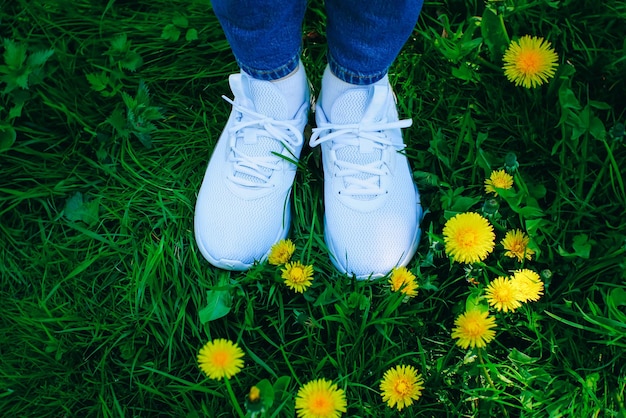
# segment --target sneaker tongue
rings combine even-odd
[[[366,88],[355,88],[346,92],[336,99],[332,108],[330,121],[334,124],[355,124],[360,123],[363,119],[369,104],[370,97],[369,92]],[[361,139],[362,142],[361,146],[346,146],[338,148],[336,154],[338,159],[347,162],[360,165],[368,164],[382,159],[382,150],[372,147],[371,141]],[[365,173],[359,173],[353,177],[363,180],[369,179],[373,175]],[[362,196],[355,196],[356,199],[369,200],[376,196],[360,195]]]
[[[276,87],[266,81],[262,81],[249,78],[249,88],[250,96],[256,112],[267,116],[276,120],[287,120],[289,117],[287,110],[287,104],[285,99],[281,94]]]
[[[265,115],[276,120],[284,120],[288,119],[287,110],[287,106],[284,98],[274,86],[267,82],[259,81],[249,78],[249,91],[251,100],[251,104],[255,112]],[[237,149],[245,155],[249,157],[274,157],[273,153],[280,153],[283,148],[282,144],[278,141],[268,136],[258,135],[264,131],[248,128],[242,136],[237,139]],[[255,183],[263,183],[260,179],[244,173],[236,172],[234,177],[239,177]],[[272,169],[260,168],[259,171],[268,176],[272,173]]]

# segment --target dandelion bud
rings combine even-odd
[[[541,277],[543,281],[549,280],[553,275],[552,271],[548,269],[545,269],[541,271]]]
[[[519,167],[519,162],[517,161],[517,157],[515,153],[511,152],[509,152],[505,157],[505,162],[504,166],[507,172],[516,172]]]
[[[254,386],[253,385],[250,389],[249,393],[248,398],[251,402],[255,402],[259,400],[260,398],[260,391],[258,387]]]
[[[484,202],[484,204],[482,210],[483,214],[487,217],[491,217],[493,216],[498,212],[500,204],[499,203],[496,199],[489,199]]]

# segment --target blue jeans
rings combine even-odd
[[[328,60],[331,71],[342,80],[353,84],[366,85],[382,79],[413,30],[422,7],[423,0],[326,0]],[[302,49],[302,24],[307,4],[307,0],[212,0],[213,9],[225,33],[237,62],[241,69],[256,79],[273,80],[286,76],[296,69]]]

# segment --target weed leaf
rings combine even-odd
[[[229,289],[216,289],[207,291],[207,305],[199,311],[199,318],[201,323],[204,324],[223,317],[230,312],[232,299]]]
[[[191,28],[187,30],[186,35],[185,37],[188,42],[198,40],[198,33],[196,29],[192,28]]]
[[[122,111],[117,107],[112,113],[105,121],[110,124],[115,130],[117,134],[124,138],[129,138],[130,133],[126,126],[126,120],[124,116]]]
[[[110,50],[108,51],[115,53],[123,53],[127,52],[130,46],[130,44],[127,40],[127,36],[125,33],[121,33],[116,37],[112,40]]]
[[[173,17],[172,21],[175,26],[182,28],[187,28],[189,24],[188,20],[185,16],[179,15],[174,17]]]
[[[14,143],[16,139],[16,133],[15,129],[11,126],[7,125],[0,125],[0,152],[4,151],[10,148]]]
[[[168,41],[174,42],[178,40],[181,34],[180,30],[173,24],[167,24],[163,29],[162,33],[161,34],[161,38]]]
[[[86,73],[86,77],[91,86],[93,90],[100,92],[106,88],[108,84],[109,80],[108,75],[104,72],[99,73]]]
[[[129,51],[123,59],[119,63],[122,68],[134,72],[143,64],[143,60],[141,56],[137,52],[133,51]]]
[[[589,240],[588,234],[579,234],[574,237],[572,245],[574,252],[569,252],[560,246],[559,246],[558,250],[560,255],[564,257],[579,257],[585,259],[589,259],[593,241]]]
[[[21,68],[25,62],[26,58],[27,45],[22,43],[17,43],[12,40],[8,39],[4,39],[3,44],[5,50],[3,56],[5,63],[9,69],[13,70],[17,70]]]
[[[489,50],[493,60],[500,60],[508,44],[508,37],[501,18],[497,15],[489,8],[485,8],[481,21],[481,34]]]
[[[27,60],[27,66],[32,67],[40,67],[44,65],[47,61],[54,53],[54,49],[49,49],[47,50],[39,51],[33,52],[35,53],[30,54]]]
[[[90,201],[83,198],[83,194],[81,192],[77,192],[67,199],[63,213],[66,218],[71,221],[81,221],[92,227],[98,220],[99,204],[99,200],[95,199]]]

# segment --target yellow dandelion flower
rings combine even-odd
[[[248,396],[248,400],[253,403],[259,401],[260,399],[260,389],[256,386],[252,386],[250,389]]]
[[[506,189],[511,189],[513,185],[513,177],[502,169],[497,171],[493,171],[488,179],[485,180],[485,193],[491,193],[497,196],[498,194],[495,188]]]
[[[422,375],[417,373],[415,367],[399,365],[386,371],[380,384],[380,388],[382,399],[391,408],[395,407],[400,411],[406,406],[410,406],[421,397],[422,390],[424,389]]]
[[[534,251],[528,247],[530,239],[523,231],[517,229],[515,230],[507,231],[501,243],[506,251],[504,255],[512,258],[517,258],[520,263],[525,259],[531,260]]]
[[[282,265],[288,262],[291,258],[296,248],[292,241],[288,239],[284,239],[286,240],[281,240],[272,246],[268,258],[268,262],[273,265]]]
[[[205,344],[199,352],[197,357],[200,369],[211,379],[219,380],[225,377],[229,378],[236,374],[242,369],[244,352],[239,348],[237,344],[225,339],[216,339]]]
[[[522,302],[533,301],[538,301],[544,290],[544,285],[537,273],[528,269],[514,271],[511,281],[513,285],[517,290],[519,297]]]
[[[491,342],[495,336],[495,318],[489,316],[487,311],[483,312],[477,309],[473,309],[467,311],[456,318],[455,323],[456,327],[454,328],[451,337],[460,339],[455,343],[466,350],[469,347],[473,348],[476,347],[480,348],[485,347],[487,343]]]
[[[533,37],[526,35],[516,41],[511,42],[503,57],[504,65],[503,67],[506,77],[517,86],[521,85],[527,88],[535,87],[548,81],[548,79],[554,76],[557,66],[558,56],[551,46],[549,42],[542,38],[538,37]]]
[[[464,263],[474,263],[484,260],[491,252],[495,245],[495,235],[493,231],[493,226],[483,217],[476,213],[471,212],[458,214],[447,221],[443,229],[443,233],[446,253],[456,261]]]
[[[491,281],[485,290],[486,298],[490,306],[492,306],[499,311],[505,311],[503,312],[513,311],[521,306],[520,297],[516,286],[507,278],[503,277],[499,277],[492,281]]]
[[[300,388],[297,394],[295,402],[295,407],[298,418],[336,418],[340,417],[342,412],[346,412],[347,403],[345,397],[345,392],[330,381],[323,379],[318,379],[309,382]]]
[[[313,274],[313,265],[304,265],[299,261],[291,263],[287,263],[282,271],[282,277],[286,285],[297,293],[302,293],[312,284]]]
[[[418,284],[415,275],[409,271],[406,267],[399,267],[392,270],[389,281],[392,291],[397,292],[399,291],[409,297],[415,297],[418,293]]]

